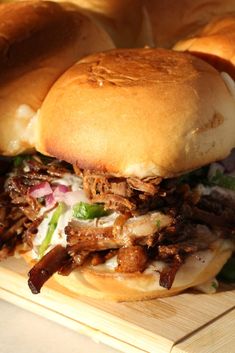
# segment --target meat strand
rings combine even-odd
[[[136,209],[142,209],[149,206],[149,202],[159,191],[159,185],[162,179],[159,177],[142,179],[134,178],[126,178],[128,179],[113,176],[103,173],[97,173],[89,171],[83,171],[83,183],[84,189],[89,198],[94,202],[99,202],[104,203],[106,208],[118,211],[122,213],[129,212],[134,213]],[[145,206],[147,202],[148,206]]]
[[[67,249],[70,254],[76,254],[82,251],[87,251],[91,252],[93,251],[111,249],[118,248],[122,245],[116,242],[112,232],[112,227],[90,227],[82,226],[79,222],[73,221],[65,228],[65,232],[67,235],[67,242],[68,244]]]
[[[29,272],[29,277],[28,284],[33,294],[37,294],[40,293],[41,288],[44,284],[52,275],[58,271],[69,261],[70,257],[66,249],[60,245],[58,245],[45,255],[43,257]]]
[[[169,290],[171,288],[175,278],[176,274],[183,263],[183,261],[180,256],[175,256],[173,260],[170,265],[163,269],[160,273],[160,278],[159,282],[160,286],[161,286]]]
[[[218,214],[211,212],[207,211],[196,206],[192,207],[189,205],[184,205],[183,210],[184,216],[187,218],[195,221],[204,223],[212,227],[216,227],[214,226],[225,228],[230,227],[234,228],[235,226],[235,212],[232,210],[225,210]]]
[[[146,269],[148,262],[148,258],[146,250],[143,247],[139,246],[132,246],[128,247],[124,247],[119,249],[117,257],[118,264],[117,271],[120,272],[131,273],[138,272],[142,272]]]

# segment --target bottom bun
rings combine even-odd
[[[159,285],[159,273],[155,270],[164,264],[158,262],[154,262],[142,273],[129,274],[116,272],[114,268],[116,265],[116,259],[112,258],[104,264],[96,266],[86,266],[75,270],[68,276],[55,275],[54,278],[59,284],[73,292],[90,297],[118,301],[130,301],[143,300],[174,295],[188,288],[195,287],[207,282],[216,276],[232,254],[233,247],[233,243],[227,240],[219,240],[214,243],[212,250],[202,251],[198,252],[188,257],[177,273],[172,287],[169,291]]]

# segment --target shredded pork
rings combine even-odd
[[[88,196],[93,202],[104,203],[106,208],[110,210],[120,211],[121,213],[130,212],[133,214],[139,213],[151,208],[150,206],[156,196],[158,195],[159,187],[162,178],[146,178],[144,181],[137,178],[124,178],[116,177],[106,174],[99,174],[88,171],[84,171],[83,175],[84,189]]]
[[[235,227],[235,212],[227,199],[215,196],[201,195],[194,187],[194,183],[183,182],[179,179],[163,180],[159,177],[142,179],[134,178],[122,178],[103,173],[96,173],[89,171],[81,171],[75,170],[83,179],[83,188],[92,203],[103,203],[105,208],[110,212],[115,211],[119,214],[113,225],[106,226],[88,225],[77,220],[72,220],[66,227],[67,244],[65,248],[59,244],[45,254],[29,273],[29,285],[33,293],[38,293],[45,282],[56,272],[67,275],[77,267],[89,264],[95,266],[116,255],[118,264],[115,270],[119,272],[130,273],[143,272],[151,261],[158,260],[163,261],[166,265],[163,270],[155,270],[160,272],[160,285],[166,288],[171,288],[176,274],[189,254],[208,249],[215,240],[221,237],[234,237]],[[68,164],[51,159],[45,159],[37,154],[25,162],[13,168],[7,178],[2,178],[0,201],[0,260],[14,253],[15,248],[21,243],[25,243],[29,248],[33,248],[33,242],[44,216],[40,215],[40,211],[45,204],[45,200],[33,198],[29,192],[30,188],[43,181],[51,183],[69,173],[74,173]]]
[[[30,270],[28,283],[32,293],[36,294],[40,292],[40,290],[43,285],[51,276],[62,268],[66,263],[70,259],[66,249],[59,245],[58,245],[48,253]]]

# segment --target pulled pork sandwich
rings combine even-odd
[[[196,56],[206,61],[218,70],[223,72],[223,75],[225,75],[225,79],[229,80],[228,74],[235,80],[235,57],[234,53],[235,37],[235,14],[229,14],[231,15],[224,16],[210,22],[204,27],[199,30],[196,34],[187,38],[182,39],[174,45],[174,50],[183,51],[187,51]],[[233,81],[231,81],[230,86],[233,87]]]
[[[29,285],[33,293],[39,293],[42,286],[53,275],[65,287],[80,294],[116,300],[140,300],[172,295],[192,286],[210,292],[218,285],[214,278],[230,257],[234,249],[235,215],[235,179],[233,175],[235,168],[233,149],[235,145],[234,130],[235,101],[220,73],[208,64],[188,54],[160,49],[134,49],[130,50],[116,50],[92,55],[80,61],[67,71],[54,85],[43,103],[37,122],[37,150],[43,153],[17,158],[4,184],[5,199],[10,203],[9,217],[14,220],[14,226],[2,232],[1,251],[16,237],[22,242],[28,260],[33,266],[29,273]],[[14,214],[21,211],[21,217]]]
[[[80,12],[79,8],[72,4],[63,2],[59,4],[49,1],[33,1],[25,1],[0,4],[0,155],[12,156],[34,148],[34,128],[37,112],[50,88],[60,75],[80,58],[97,51],[110,49],[114,47],[112,41],[106,32]]]
[[[182,0],[178,1],[172,0],[143,0],[149,16],[154,39],[155,46],[159,47],[170,48],[178,41],[184,38],[191,38],[196,35],[208,24],[224,16],[229,15],[235,11],[235,4],[234,0],[187,0]],[[208,42],[209,47],[212,45]]]

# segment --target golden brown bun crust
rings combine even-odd
[[[197,35],[192,37],[188,39],[182,40],[175,45],[174,49],[181,51],[188,51],[197,56],[205,60],[215,67],[217,70],[227,72],[235,80],[235,54],[234,50],[235,44],[235,15],[233,16],[228,16],[213,21],[203,28]]]
[[[68,276],[54,275],[55,280],[66,288],[78,294],[103,299],[107,299],[117,301],[125,301],[144,300],[175,295],[185,290],[207,282],[215,277],[230,257],[232,253],[232,248],[231,244],[220,241],[212,251],[202,251],[189,257],[177,273],[172,288],[169,290],[159,286],[159,273],[154,270],[150,273],[126,274],[105,270],[104,265],[98,266],[91,268],[85,268],[75,270]]]
[[[0,154],[13,155],[21,152],[33,146],[26,135],[28,125],[32,116],[40,106],[49,89],[55,81],[63,72],[80,58],[92,52],[113,48],[112,42],[107,34],[89,19],[80,13],[77,6],[66,3],[57,3],[46,1],[26,1],[17,3],[0,4],[0,64],[1,68],[0,85]],[[26,116],[19,113],[18,108],[25,104],[30,111],[26,111]]]
[[[218,18],[223,15],[228,14],[235,11],[235,0],[165,0],[144,0],[151,22],[154,40],[157,47],[171,48],[178,40],[194,34],[212,20]]]
[[[37,148],[40,152],[51,155],[77,165],[81,168],[105,171],[118,175],[144,177],[158,175],[165,177],[175,176],[227,156],[235,145],[234,131],[235,127],[234,113],[235,109],[235,102],[218,72],[206,63],[192,56],[162,49],[134,49],[132,50],[116,50],[87,57],[67,71],[54,85],[43,104],[38,122]]]

